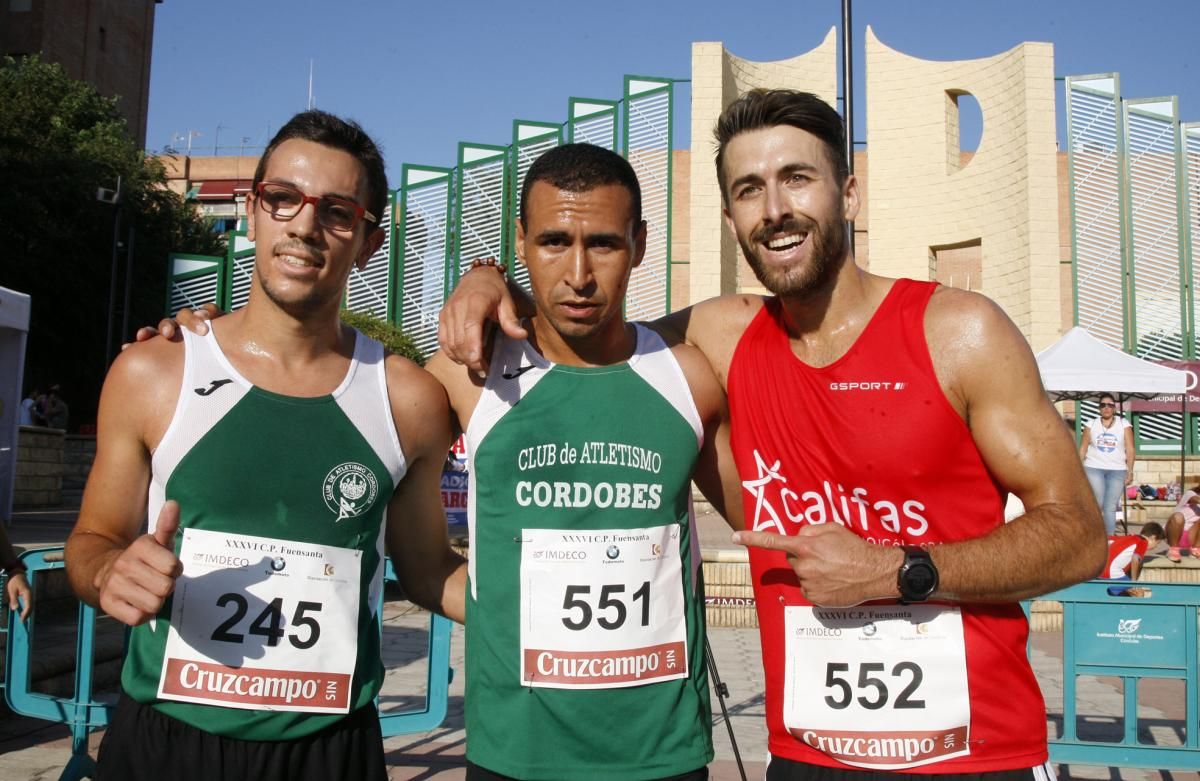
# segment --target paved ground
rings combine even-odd
[[[763,778],[766,750],[762,673],[756,629],[711,628],[709,636],[717,666],[730,691],[729,714],[749,779]],[[463,761],[465,738],[463,727],[463,641],[460,627],[452,634],[451,663],[457,672],[451,685],[448,716],[442,725],[426,733],[393,737],[385,741],[391,779],[431,779],[453,781],[464,778]],[[0,711],[0,781],[57,779],[70,755],[70,740],[64,728]],[[426,669],[422,656],[427,637],[428,615],[404,602],[388,602],[385,609],[384,658],[389,669],[381,699],[382,709],[397,707],[423,696]],[[1142,687],[1138,717],[1141,740],[1162,745],[1180,745],[1183,739],[1183,690],[1172,682],[1157,682]],[[1123,703],[1119,680],[1084,678],[1079,682],[1080,735],[1103,740],[1120,736]],[[1062,702],[1062,639],[1060,633],[1035,634],[1032,660],[1047,701],[1050,735],[1060,734]],[[1073,766],[1058,766],[1059,779],[1109,779],[1113,781],[1200,781],[1197,773]],[[713,727],[717,756],[710,770],[715,781],[731,781],[740,778],[725,724],[714,701]],[[64,538],[62,517],[34,519],[14,536],[23,544]],[[728,534],[708,519],[702,528],[702,539],[706,547],[728,546]],[[89,742],[93,756],[100,737],[95,733]]]

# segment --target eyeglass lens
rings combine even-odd
[[[357,223],[359,209],[357,205],[348,200],[332,196],[323,196],[315,199],[316,215],[318,222],[329,229],[343,231],[351,230]],[[261,187],[260,197],[265,209],[274,216],[290,219],[298,214],[306,199],[305,194],[295,188],[284,185],[267,183]]]

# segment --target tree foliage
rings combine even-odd
[[[121,183],[119,240],[127,243],[130,225],[134,230],[131,297],[128,318],[130,329],[157,321],[162,312],[169,252],[224,255],[224,242],[181,196],[166,189],[165,169],[138,148],[113,100],[100,96],[91,85],[69,78],[60,66],[31,58],[0,60],[0,234],[0,285],[33,296],[25,375],[28,384],[61,383],[64,398],[71,404],[71,428],[92,421],[106,368],[106,336],[115,221],[119,207],[97,200],[98,187],[113,190]],[[120,251],[118,259],[122,283],[128,257]],[[116,296],[118,310],[123,304],[123,286]],[[118,342],[131,339],[131,333],[117,333]]]

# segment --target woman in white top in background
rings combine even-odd
[[[1100,396],[1099,417],[1092,420],[1085,426],[1080,451],[1087,477],[1101,509],[1108,535],[1115,533],[1115,513],[1122,491],[1133,480],[1134,446],[1130,423],[1116,414],[1117,405],[1113,394],[1104,394]]]

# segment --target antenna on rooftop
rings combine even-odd
[[[313,90],[313,67],[314,63],[313,59],[310,59],[310,69],[308,85],[308,96],[307,107],[309,111],[314,107]]]

